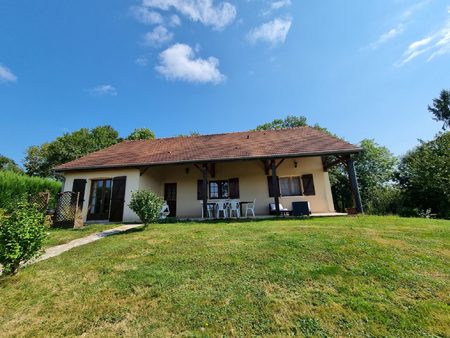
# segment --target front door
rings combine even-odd
[[[169,207],[170,211],[169,217],[176,217],[176,208],[177,188],[177,184],[175,183],[167,183],[165,184],[164,195],[164,199],[167,203]]]
[[[89,204],[89,208],[87,216],[87,220],[103,220],[108,221],[109,219],[111,196],[112,179],[100,179],[98,180],[93,180],[91,186],[90,200]]]

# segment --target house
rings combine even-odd
[[[352,156],[362,149],[322,131],[308,126],[281,130],[239,132],[199,136],[164,138],[151,140],[125,141],[54,168],[65,176],[64,190],[80,192],[80,204],[84,221],[102,221],[127,222],[138,221],[137,215],[128,207],[132,192],[141,189],[150,190],[158,194],[168,202],[172,216],[187,218],[197,218],[202,216],[202,201],[205,214],[208,200],[225,199],[256,200],[255,215],[268,215],[270,203],[280,204],[289,209],[294,201],[309,201],[313,213],[330,213],[335,212],[327,168],[341,162],[347,165],[357,211],[362,210]]]

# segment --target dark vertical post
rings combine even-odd
[[[207,206],[208,198],[208,164],[204,164],[203,167],[203,210],[203,214],[204,218],[208,218],[208,204]]]
[[[276,215],[278,216],[280,215],[279,202],[279,190],[278,181],[276,173],[276,164],[275,160],[272,160],[271,164],[272,178],[272,188],[275,204]]]
[[[347,161],[348,171],[351,187],[353,197],[355,205],[356,211],[359,213],[363,213],[363,210],[361,198],[358,184],[356,172],[354,165],[354,162],[350,157]]]

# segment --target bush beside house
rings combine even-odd
[[[164,202],[162,198],[150,191],[138,190],[132,194],[131,200],[129,204],[130,209],[134,211],[145,225],[157,222],[160,217],[161,210]]]

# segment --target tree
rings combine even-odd
[[[184,133],[178,134],[178,137],[187,137],[194,136],[198,136],[202,135],[200,133],[195,131],[192,131],[187,134],[182,134]]]
[[[443,123],[442,129],[444,130],[450,127],[450,90],[442,90],[440,94],[439,98],[433,99],[433,105],[428,107],[428,111],[434,115],[433,119],[437,121],[442,121]]]
[[[100,126],[92,129],[83,128],[71,133],[67,133],[53,141],[39,146],[33,146],[28,148],[24,164],[28,174],[32,176],[50,177],[53,176],[52,172],[52,168],[60,164],[71,161],[91,153],[105,148],[115,144],[121,140],[117,131],[110,126]]]
[[[12,171],[18,173],[23,173],[23,170],[19,167],[15,161],[5,156],[1,155],[0,156],[0,170],[7,171]]]
[[[23,162],[25,167],[26,173],[31,176],[46,177],[51,177],[51,168],[47,162],[48,155],[48,143],[45,143],[40,146],[30,146],[26,151],[26,156]]]
[[[426,142],[421,141],[420,145],[405,155],[401,160],[396,176],[398,182],[403,191],[405,198],[405,202],[407,206],[420,212],[430,209],[434,213],[441,217],[446,218],[450,218],[450,132],[446,132],[437,135],[432,141]]]
[[[143,140],[154,139],[155,137],[155,133],[149,129],[147,128],[137,128],[133,130],[133,132],[125,139],[128,140]]]
[[[369,201],[372,193],[377,189],[380,189],[393,182],[395,168],[397,161],[396,157],[385,147],[378,144],[373,140],[369,139],[365,139],[360,142],[360,146],[363,150],[355,159],[355,168],[357,173],[361,191],[361,196],[363,200]]]
[[[398,201],[392,199],[399,195],[395,193],[396,189],[393,183],[395,168],[397,161],[396,157],[385,147],[377,144],[374,140],[369,139],[365,139],[360,142],[360,147],[364,150],[354,158],[361,197],[365,211],[374,214],[381,214],[394,213],[397,209],[396,205]],[[336,208],[341,211],[352,204],[352,197],[347,170],[342,164],[329,170],[329,175]]]
[[[283,119],[275,119],[271,122],[259,125],[256,128],[256,130],[263,130],[282,129],[293,128],[298,127],[307,126],[307,118],[304,116],[296,116],[290,115]]]

